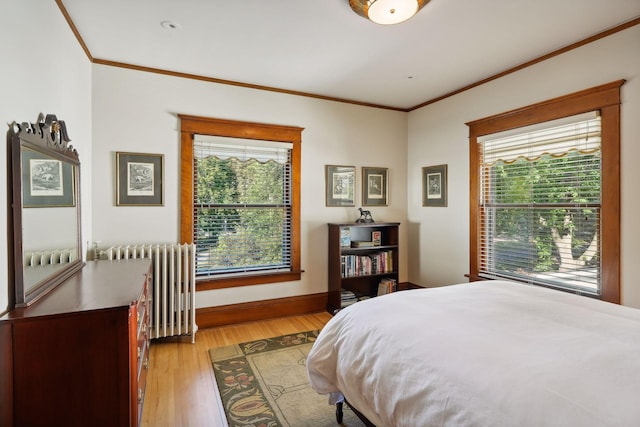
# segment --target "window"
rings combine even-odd
[[[504,278],[567,290],[619,303],[619,234],[619,89],[621,81],[470,123],[470,241],[470,277],[474,280],[490,278]]]
[[[573,118],[569,124],[555,125],[547,122],[542,129],[525,131],[519,128],[517,134],[508,136],[489,135],[478,140],[480,151],[480,210],[482,214],[479,255],[484,272],[496,276],[541,283],[596,295],[600,294],[600,188],[601,165],[600,160],[600,118],[588,119]]]
[[[184,116],[179,116],[181,120],[182,144],[182,184],[181,240],[197,244],[196,272],[199,289],[211,289],[300,279],[299,240],[299,215],[300,137],[302,129],[296,128]]]

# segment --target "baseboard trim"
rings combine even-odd
[[[241,323],[266,320],[290,316],[316,313],[326,311],[328,300],[328,293],[315,294],[298,296],[283,298],[228,305],[202,308],[196,310],[196,322],[199,329],[231,325]]]
[[[268,320],[283,317],[316,313],[327,311],[328,293],[314,294],[282,298],[227,305],[201,308],[196,310],[196,322],[199,328],[211,328],[249,322]],[[407,282],[398,283],[398,290],[418,289],[422,286]]]

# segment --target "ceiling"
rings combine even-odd
[[[228,81],[235,83],[404,110],[410,109],[640,17],[640,0],[431,0],[417,15],[401,24],[386,26],[375,24],[355,14],[346,0],[59,0],[94,60],[115,62]],[[176,24],[179,29],[166,29],[160,24],[166,20]]]

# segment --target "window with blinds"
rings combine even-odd
[[[219,137],[195,134],[193,142],[194,197],[193,216],[193,239],[197,246],[196,275],[200,278],[271,271],[290,271],[292,259],[292,199],[291,195],[292,177],[292,143]]]
[[[583,115],[531,127],[518,129],[510,134],[494,134],[478,138],[480,157],[479,254],[479,274],[483,276],[508,278],[590,294],[599,295],[601,291],[600,239],[601,235],[601,131],[600,118],[594,113],[587,116]]]

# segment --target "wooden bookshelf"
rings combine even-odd
[[[341,292],[343,289],[354,292],[357,297],[375,297],[378,293],[378,286],[383,279],[391,279],[398,283],[399,247],[399,229],[400,223],[329,223],[328,265],[328,274],[329,278],[327,311],[333,313],[341,308]],[[379,233],[379,242],[374,238]]]

